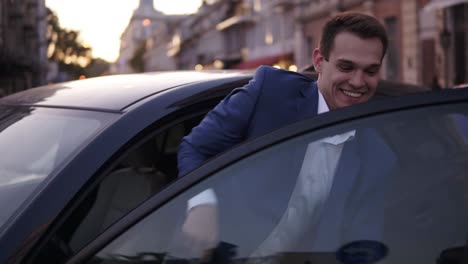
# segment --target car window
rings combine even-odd
[[[115,239],[96,254],[88,263],[193,263],[266,263],[458,263],[467,258],[465,250],[468,232],[468,135],[466,130],[468,119],[468,103],[393,112],[357,120],[318,131],[301,134],[258,151],[216,172],[156,210]],[[218,237],[216,245],[204,251],[186,235],[184,221],[197,207],[188,207],[189,201],[205,190],[213,190],[217,199],[214,214],[200,225],[198,230],[216,230]],[[212,237],[207,231],[204,237]],[[315,125],[312,119],[308,124]]]
[[[115,114],[74,110],[34,108],[26,107],[0,106],[0,150],[2,154],[0,160],[0,209],[0,230],[3,225],[35,189],[58,167],[90,138],[115,119]]]
[[[78,206],[65,221],[46,244],[44,248],[35,259],[35,262],[48,262],[52,254],[59,263],[66,260],[114,222],[177,178],[177,148],[184,135],[188,134],[194,126],[200,122],[205,114],[198,114],[192,117],[174,123],[166,127],[159,128],[157,132],[146,139],[137,141],[132,148],[121,156],[109,172],[102,176],[102,181],[90,190]]]

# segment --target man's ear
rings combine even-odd
[[[313,59],[313,62],[315,70],[317,73],[321,73],[322,69],[322,64],[324,60],[324,57],[319,49],[320,48],[315,48],[312,55]]]

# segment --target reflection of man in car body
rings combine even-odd
[[[179,148],[178,159],[179,174],[184,175],[210,158],[247,139],[259,136],[278,128],[310,116],[368,101],[374,94],[379,80],[379,71],[387,46],[387,38],[384,27],[373,17],[356,13],[344,13],[333,17],[324,27],[319,47],[313,51],[313,60],[315,69],[318,73],[317,83],[300,74],[261,66],[256,72],[252,81],[244,87],[236,89],[214,108],[204,119],[182,142]],[[186,234],[204,248],[214,246],[218,238],[217,225],[217,217],[216,196],[212,190],[207,190],[189,201],[188,215],[183,228]],[[365,135],[365,141],[372,142],[373,135]],[[381,156],[381,160],[371,166],[386,162],[385,156]],[[338,165],[337,172],[349,173]],[[364,155],[372,155],[370,150]],[[357,174],[358,168],[353,169]],[[345,147],[343,155],[347,152]]]

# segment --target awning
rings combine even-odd
[[[237,69],[254,69],[261,65],[267,65],[271,66],[277,63],[281,60],[289,60],[293,57],[291,53],[284,53],[286,54],[282,54],[271,56],[263,57],[246,61],[236,65],[232,68]]]
[[[468,0],[431,0],[429,3],[424,6],[423,11],[426,12],[435,11],[433,10],[445,8],[456,5],[466,3],[468,3]]]

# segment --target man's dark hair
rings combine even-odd
[[[348,32],[354,34],[363,39],[377,38],[382,42],[383,50],[382,59],[386,52],[388,44],[388,38],[384,27],[377,19],[369,15],[351,12],[347,12],[336,15],[326,23],[322,33],[320,44],[320,50],[326,60],[328,60],[331,51],[333,47],[335,36],[342,32]]]

